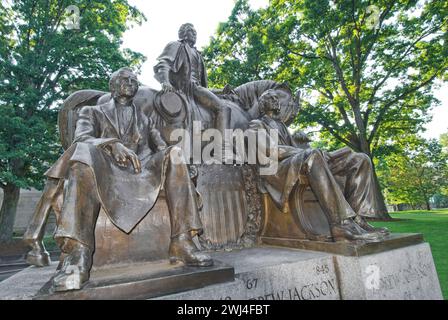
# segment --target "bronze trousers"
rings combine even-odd
[[[215,124],[215,128],[221,132],[224,138],[225,130],[230,128],[230,115],[231,111],[221,100],[221,99],[212,92],[206,88],[199,86],[193,86],[193,94],[196,101],[202,106],[213,112]]]
[[[371,162],[367,155],[353,152],[335,153],[324,153],[318,150],[313,150],[305,162],[304,170],[308,178],[311,188],[327,216],[331,224],[339,224],[342,220],[355,217],[357,215],[365,217],[374,217],[376,207],[375,192]]]
[[[375,218],[379,207],[376,196],[376,192],[381,192],[376,190],[373,173],[373,167],[370,159],[365,153],[357,153],[352,151],[343,153],[338,157],[339,150],[326,155],[329,169],[337,182],[346,200],[357,215],[361,216]]]
[[[95,227],[101,205],[92,169],[88,166],[79,162],[73,162],[70,167],[68,180],[64,189],[64,201],[58,225],[54,237],[64,252],[70,251],[71,246],[68,245],[71,239],[84,244],[93,250],[95,241],[94,236]],[[194,234],[199,234],[203,231],[198,211],[196,193],[193,183],[191,182],[186,164],[180,161],[181,154],[175,152],[171,152],[168,162],[164,187],[170,215],[171,229],[171,238],[175,237],[183,233],[190,232]]]

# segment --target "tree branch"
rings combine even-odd
[[[321,125],[324,129],[331,133],[334,137],[343,143],[349,146],[353,149],[357,150],[358,148],[353,143],[348,140],[344,138],[337,132],[338,130],[334,128],[331,124],[326,121],[325,120],[324,118],[320,117],[317,121],[317,123]],[[317,109],[316,107],[310,104],[310,105],[313,109]]]
[[[440,28],[443,24],[428,30],[426,33],[424,33],[408,46],[408,47],[404,52],[398,59],[390,69],[381,81],[374,86],[372,93],[369,98],[368,101],[368,105],[372,105],[374,99],[377,92],[390,77],[392,73],[396,70],[395,68],[408,56],[412,49],[415,49],[415,45],[426,37],[430,35],[436,30]]]
[[[408,95],[416,91],[432,82],[437,76],[438,72],[434,73],[430,78],[416,86],[415,86],[404,92],[397,97],[386,104],[381,108],[368,139],[368,141],[370,144],[377,131],[386,113],[392,105],[393,105],[404,98]]]

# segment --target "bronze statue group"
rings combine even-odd
[[[265,133],[275,129],[278,133],[278,169],[274,174],[261,176],[261,186],[269,195],[280,210],[285,210],[291,192],[302,176],[306,177],[328,220],[333,241],[380,241],[388,230],[371,227],[364,218],[375,217],[376,203],[371,161],[366,155],[356,153],[346,148],[332,153],[301,146],[291,137],[286,125],[298,108],[288,87],[268,80],[250,83],[232,90],[217,91],[208,89],[205,65],[201,53],[195,48],[196,32],[192,24],[183,24],[179,31],[179,40],[169,43],[162,52],[154,69],[156,78],[162,85],[162,91],[155,93],[139,87],[136,75],[128,68],[122,68],[110,75],[110,92],[99,99],[97,104],[84,106],[79,110],[71,144],[57,162],[46,172],[47,184],[32,221],[24,237],[31,248],[26,260],[37,267],[49,264],[48,254],[41,243],[48,212],[52,209],[58,212],[56,229],[54,237],[63,254],[60,265],[52,281],[55,292],[80,289],[89,279],[95,245],[95,224],[101,207],[116,227],[128,234],[152,210],[161,190],[165,190],[171,225],[171,240],[169,248],[170,263],[182,262],[186,265],[196,267],[209,267],[214,261],[196,246],[192,239],[203,233],[195,185],[190,176],[190,169],[179,146],[165,141],[161,129],[142,105],[141,101],[149,101],[149,108],[153,109],[154,96],[176,92],[182,96],[187,107],[187,112],[182,123],[185,128],[191,128],[192,121],[203,121],[205,127],[212,127],[223,133],[227,129],[243,127],[256,133]],[[228,143],[223,143],[224,151],[231,148]],[[67,280],[76,277],[75,285]],[[257,143],[271,139],[268,135]]]

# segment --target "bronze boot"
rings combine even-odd
[[[32,239],[24,239],[24,240],[31,248],[31,249],[26,255],[26,261],[28,264],[33,265],[37,267],[42,267],[50,265],[51,261],[49,253],[46,250],[43,243],[41,241]]]
[[[170,263],[173,264],[179,261],[183,262],[184,264],[188,266],[205,267],[213,265],[213,260],[207,255],[199,251],[196,246],[193,242],[189,234],[183,233],[178,236],[172,239],[171,240],[169,251]]]
[[[78,290],[82,288],[85,283],[89,280],[91,265],[92,267],[92,251],[87,247],[79,243],[70,253],[68,253],[63,262],[60,271],[59,269],[53,279],[53,287],[54,291],[61,291]]]
[[[360,227],[369,232],[378,232],[383,234],[384,235],[389,235],[390,233],[388,229],[384,227],[375,227],[368,223],[364,217],[360,216],[356,216],[355,219],[355,221]]]
[[[382,240],[384,238],[378,233],[368,232],[359,227],[352,219],[345,219],[341,224],[331,225],[331,231],[332,235],[335,242],[345,242],[356,241],[377,242]]]

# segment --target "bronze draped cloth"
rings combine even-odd
[[[117,116],[113,100],[103,105],[84,107],[81,111],[77,122],[74,143],[46,173],[48,177],[60,179],[68,178],[69,170],[72,163],[76,162],[84,164],[91,169],[95,182],[94,190],[83,190],[86,194],[94,192],[99,200],[103,209],[114,224],[128,234],[152,208],[164,184],[169,156],[172,147],[153,153],[148,143],[152,142],[156,147],[163,144],[158,131],[154,129],[151,119],[147,117],[134,105],[133,118],[124,135],[120,135],[118,128]],[[136,153],[142,164],[142,173],[135,174],[132,165],[123,168],[117,165],[115,161],[104,146],[117,140]],[[194,185],[189,181],[185,187],[191,194],[195,194]],[[200,221],[192,221],[191,229],[200,228]],[[191,213],[196,213],[197,208],[183,208],[187,210],[192,209]],[[188,203],[193,207],[196,203]]]

